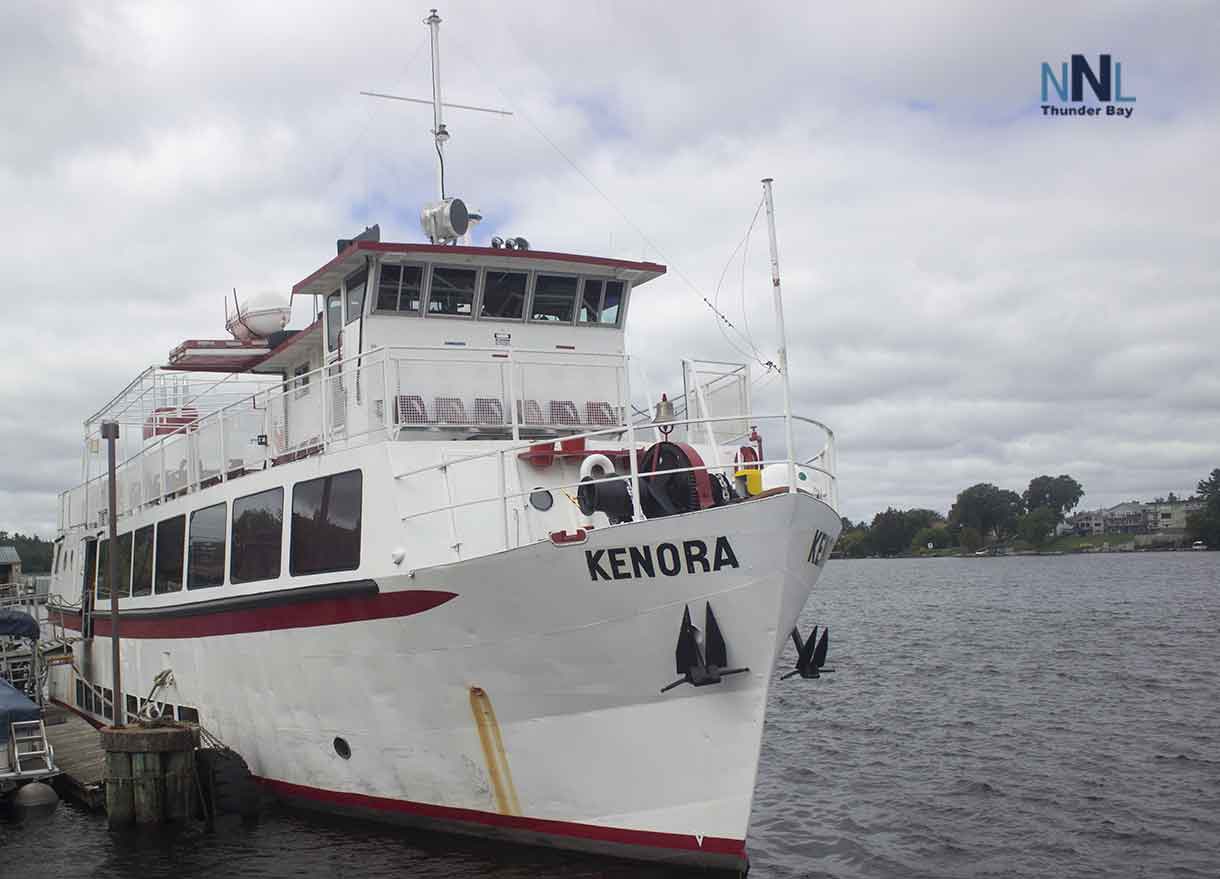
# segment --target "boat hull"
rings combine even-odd
[[[123,674],[127,692],[147,693],[157,672],[172,668],[175,684],[156,699],[196,708],[204,725],[241,754],[273,794],[305,807],[449,832],[626,857],[724,869],[742,869],[766,703],[775,663],[840,530],[835,510],[808,494],[781,494],[683,515],[593,530],[579,543],[542,542],[454,563],[369,580],[277,592],[233,602],[121,616]],[[709,604],[725,639],[728,666],[749,669],[708,686],[661,689],[679,677],[674,652],[685,610],[703,631]],[[89,658],[98,682],[109,680],[109,624],[99,616]],[[73,699],[69,670],[54,671],[61,698]]]

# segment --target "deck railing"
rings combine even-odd
[[[511,348],[393,346],[373,349],[292,378],[199,415],[163,411],[141,449],[117,465],[117,511],[120,518],[172,498],[310,455],[385,439],[494,439],[515,441],[514,448],[499,452],[507,455],[544,439],[620,437],[634,443],[635,433],[653,429],[630,418],[628,363],[626,355]],[[107,477],[103,472],[60,495],[60,529],[102,527],[107,515]],[[725,426],[761,420],[745,411],[726,415],[673,422],[694,443],[713,441]],[[833,500],[833,460],[820,458],[816,470],[831,479],[823,494]],[[833,435],[816,421],[800,419],[825,431],[827,438],[818,455],[833,455]],[[723,468],[726,462],[712,461],[709,465]]]

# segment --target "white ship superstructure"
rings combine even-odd
[[[662,265],[503,246],[462,246],[464,205],[445,198],[425,218],[433,243],[385,243],[374,229],[338,245],[338,254],[291,291],[318,302],[316,321],[303,330],[270,334],[243,324],[232,341],[186,341],[86,421],[83,483],[61,495],[53,590],[65,628],[77,634],[74,664],[51,669],[52,697],[99,722],[160,711],[201,723],[240,753],[272,793],[307,806],[446,830],[643,858],[731,868],[742,867],[767,695],[777,661],[841,527],[835,504],[833,436],[822,424],[790,412],[752,412],[748,366],[684,360],[677,418],[667,402],[641,416],[633,406],[623,328],[632,311],[649,308],[647,284],[665,272]],[[102,423],[120,424],[116,546],[107,537],[108,508]],[[111,693],[110,589],[118,589],[123,693]],[[273,325],[279,312],[264,302],[257,315]],[[110,553],[120,562],[117,584],[106,575]]]

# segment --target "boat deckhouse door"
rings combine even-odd
[[[345,424],[345,410],[346,406],[341,369],[337,364],[343,358],[344,338],[344,297],[342,289],[337,289],[326,296],[324,309],[325,329],[324,369],[322,384],[324,415],[328,433],[341,431]]]

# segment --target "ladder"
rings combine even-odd
[[[29,772],[52,770],[52,761],[51,750],[46,738],[44,722],[40,719],[29,721],[17,721],[12,723],[11,727],[14,750],[15,769],[18,774]],[[23,759],[28,763],[32,761],[42,764],[35,766],[22,766]]]

